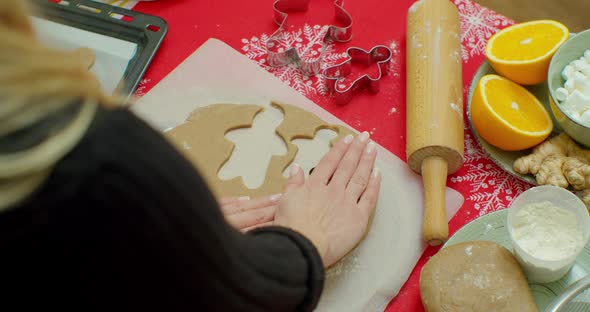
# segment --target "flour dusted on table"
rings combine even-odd
[[[575,213],[559,207],[548,201],[536,203],[525,206],[517,212],[513,223],[514,228],[513,232],[515,240],[518,241],[519,246],[527,252],[538,259],[550,261],[563,259],[575,254],[584,243],[583,234],[579,227],[577,217]]]

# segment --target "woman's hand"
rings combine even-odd
[[[251,230],[258,227],[272,225],[277,207],[278,202],[282,196],[279,194],[251,199],[249,197],[223,198],[219,202],[222,212],[228,222],[236,228],[244,232]]]
[[[355,139],[350,135],[339,142],[326,154],[315,168],[309,178],[305,182],[304,174],[300,167],[292,166],[290,177],[275,215],[274,224],[291,228],[299,232],[309,238],[319,251],[325,267],[329,267],[343,257],[360,242],[367,230],[369,220],[375,208],[381,182],[381,176],[378,169],[373,169],[376,157],[375,143],[369,142],[369,134],[365,131]]]

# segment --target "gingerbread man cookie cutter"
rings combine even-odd
[[[308,11],[310,0],[278,0],[273,3],[275,23],[278,25],[278,29],[271,35],[266,44],[267,54],[267,61],[270,66],[277,67],[283,66],[294,63],[300,68],[305,75],[309,76],[313,76],[320,73],[324,57],[326,45],[331,41],[342,42],[350,41],[352,37],[352,17],[343,7],[343,0],[335,0],[334,3],[336,20],[344,26],[330,25],[323,39],[323,43],[318,56],[310,60],[302,58],[295,47],[281,48],[279,43],[281,38],[284,34],[289,12],[303,12]]]
[[[335,96],[337,105],[343,105],[349,102],[355,94],[363,90],[367,89],[372,93],[379,93],[380,81],[382,77],[389,72],[389,63],[392,57],[392,51],[387,47],[382,45],[378,45],[367,51],[357,47],[348,48],[346,52],[348,56],[347,60],[339,64],[324,69],[323,73],[327,87]],[[357,78],[349,84],[343,84],[342,80],[352,72],[352,63],[360,63],[368,67],[373,64],[377,63],[378,73],[377,77],[372,77],[367,74],[364,74]]]

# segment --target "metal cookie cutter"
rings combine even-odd
[[[285,50],[279,47],[279,42],[285,31],[286,22],[288,17],[288,12],[303,12],[308,11],[310,0],[276,0],[273,6],[275,14],[274,18],[275,22],[279,27],[269,38],[266,45],[267,53],[267,61],[270,66],[277,67],[295,63],[299,66],[304,74],[308,76],[312,76],[320,73],[326,44],[331,41],[346,42],[350,40],[352,36],[352,18],[348,12],[343,8],[343,0],[334,0],[335,16],[338,22],[345,26],[330,25],[323,39],[323,45],[318,56],[310,60],[305,60],[300,57],[295,47],[290,47]]]
[[[356,93],[366,89],[373,93],[379,92],[379,82],[383,75],[389,72],[389,68],[388,64],[392,56],[392,52],[387,46],[379,45],[374,47],[368,52],[360,48],[354,47],[348,48],[346,52],[349,57],[346,61],[337,65],[326,68],[323,73],[328,89],[336,96],[336,104],[343,105],[349,102]],[[347,86],[341,83],[343,79],[351,73],[353,62],[363,64],[367,67],[376,62],[378,66],[378,74],[376,78],[371,77],[367,74],[362,75]]]

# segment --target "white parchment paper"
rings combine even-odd
[[[382,311],[404,284],[425,248],[422,238],[423,192],[421,178],[410,170],[407,164],[384,148],[378,146],[379,155],[375,164],[382,170],[382,187],[372,225],[364,241],[345,258],[327,272],[325,287],[317,311]],[[210,39],[136,103],[131,107],[135,112],[161,131],[182,123],[192,111],[199,107],[217,103],[258,104],[272,112],[260,118],[280,119],[282,114],[275,114],[270,106],[270,100],[296,105],[313,113],[329,123],[349,126],[287,85],[246,57],[219,40]],[[447,187],[446,197],[447,217],[451,218],[463,203],[463,195]],[[310,152],[300,157],[318,158],[315,152]],[[327,144],[330,137],[315,136]],[[246,161],[241,167],[254,166],[254,162]],[[272,144],[272,140],[257,142],[257,146],[264,144]],[[258,174],[265,174],[264,168],[258,168]]]
[[[116,89],[122,79],[129,62],[135,56],[137,49],[137,44],[130,42],[69,26],[40,18],[36,17],[32,17],[32,22],[37,35],[40,41],[47,46],[58,49],[73,50],[83,47],[89,48],[95,52],[96,56],[96,61],[90,72],[95,74],[101,83],[105,93],[112,94]]]

